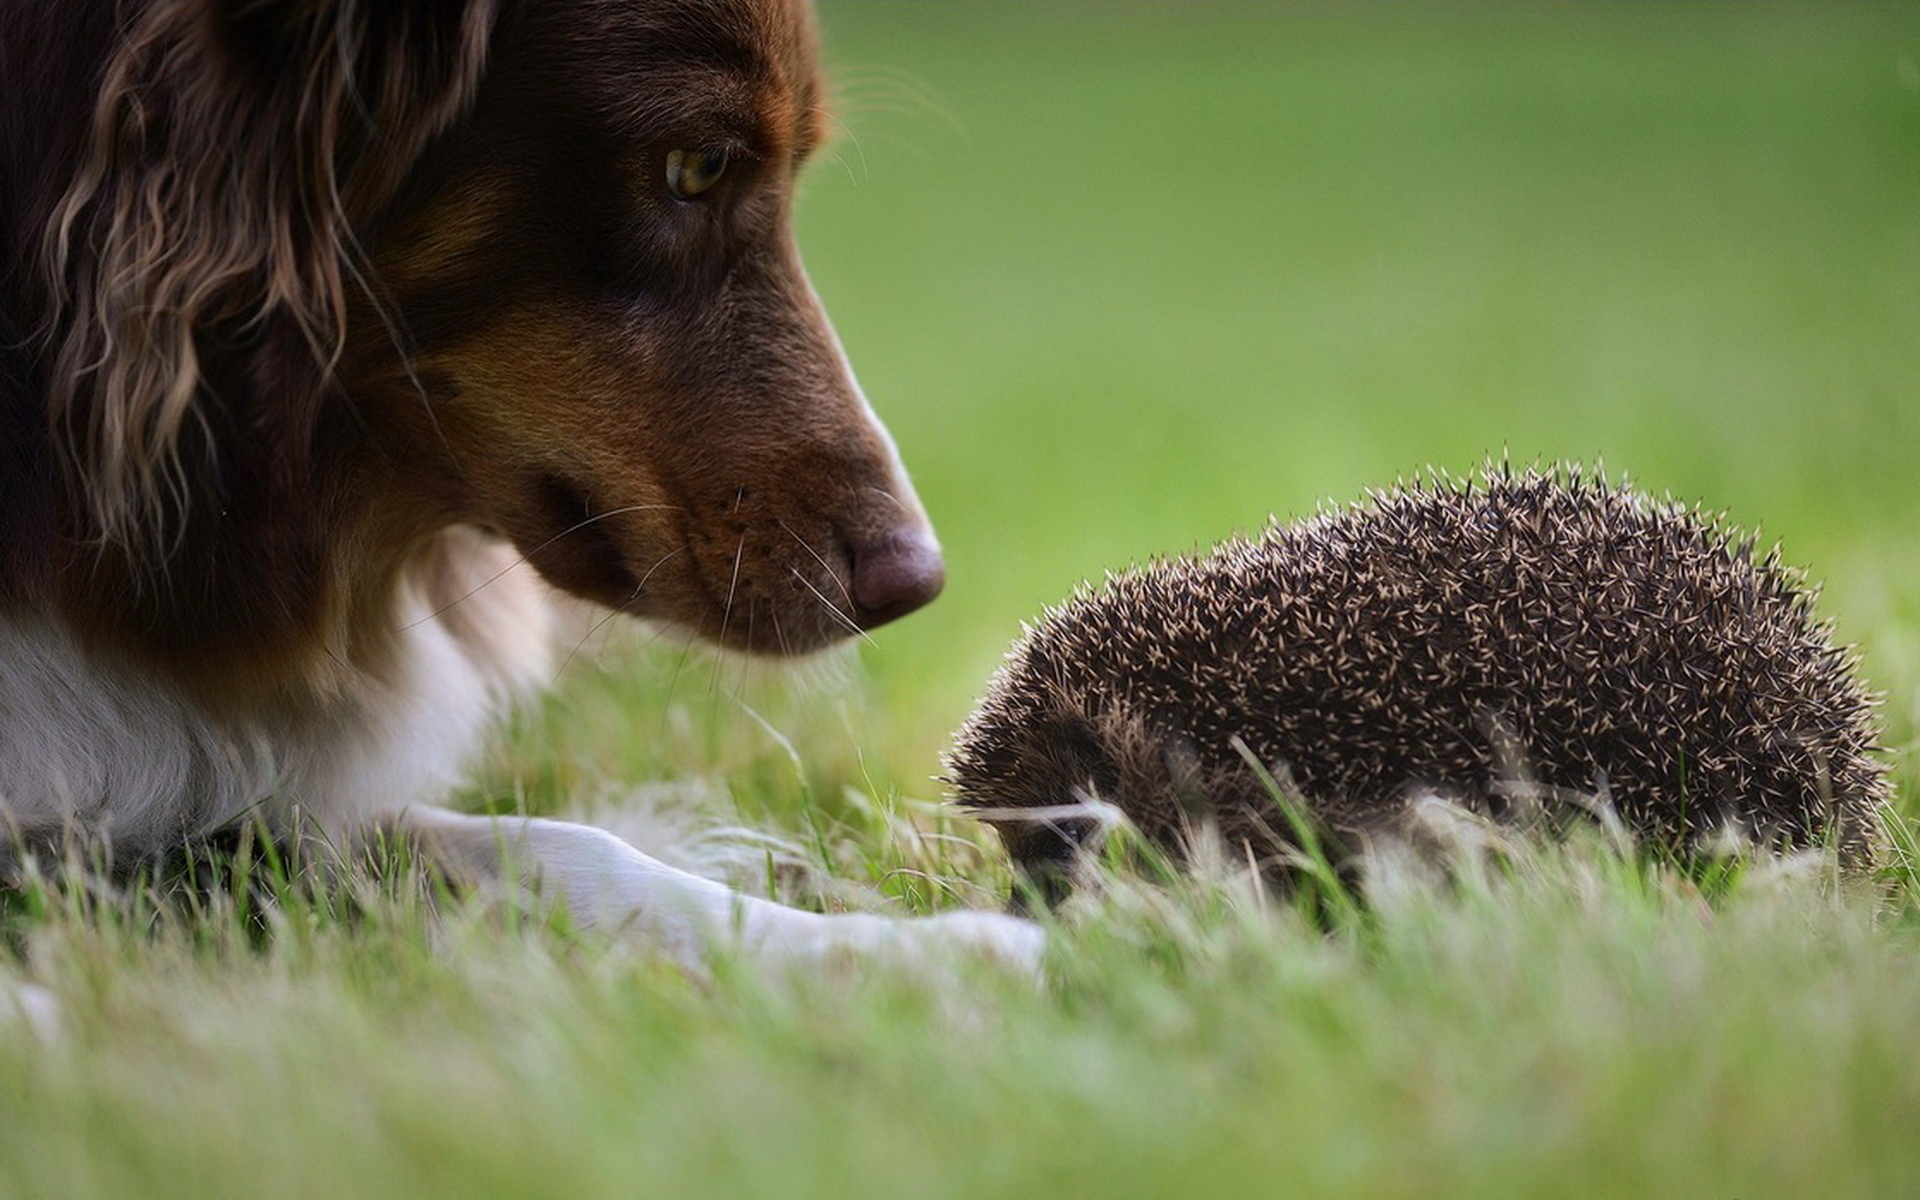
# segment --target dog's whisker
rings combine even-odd
[[[626,614],[628,608],[641,598],[647,584],[656,572],[670,560],[681,554],[685,547],[677,547],[658,558],[641,577],[626,599],[617,605],[613,606],[579,638],[564,659],[554,671],[553,676],[556,681],[561,677],[574,658],[592,637],[603,629],[616,617]]]
[[[862,490],[881,499],[890,505],[903,516],[911,516],[912,512],[901,498],[893,492],[880,486],[868,484]]]
[[[668,729],[672,711],[672,704],[679,680],[690,657],[694,644],[689,640],[683,647],[680,655],[677,660],[665,691],[661,708],[661,728],[663,732]]]
[[[853,610],[856,606],[851,594],[839,575],[813,547],[782,520],[778,524],[786,532],[821,565],[845,599],[848,611]]]
[[[853,115],[866,111],[880,111],[878,104],[887,104],[889,111],[910,117],[932,116],[965,141],[970,137],[966,126],[952,107],[945,103],[936,87],[911,72],[891,67],[868,67],[837,72],[833,93],[836,106]]]
[[[736,545],[728,591],[723,604],[722,621],[719,642],[724,645],[731,618],[739,581],[744,552],[745,534],[742,533]]]
[[[725,659],[724,655],[714,654],[707,659],[708,683],[706,690],[708,719],[711,723],[716,720],[719,713],[723,690],[721,686],[725,667]]]
[[[640,591],[658,570],[669,561],[683,553],[686,549],[685,545],[675,548],[658,558],[652,566],[643,574],[635,591],[634,597],[627,602],[629,603],[638,598]]]
[[[733,698],[737,701],[743,699],[746,694],[751,663],[745,656],[741,656],[739,673],[733,691]],[[758,597],[749,596],[747,607],[747,645],[754,646],[755,621]]]
[[[845,612],[837,606],[796,568],[789,567],[790,571],[819,602],[825,609],[852,633],[868,644],[874,644],[872,637],[863,629]]]
[[[862,181],[856,176],[851,165],[844,154],[837,149],[829,149],[828,151],[834,163],[838,165],[848,175],[849,179],[855,186],[859,186]]]
[[[640,588],[636,587],[633,593],[622,605],[611,608],[595,622],[588,629],[575,643],[553,673],[553,680],[556,684],[582,648],[611,621],[622,614],[624,607],[638,597]]]
[[[744,531],[737,542],[728,592],[723,605],[723,613],[719,644],[723,646],[727,645],[726,638],[731,627],[737,595],[746,537]],[[708,692],[709,696],[717,698],[721,690],[725,668],[724,658],[716,657],[711,668]],[[753,597],[748,595],[748,644],[751,645],[751,628]]]
[[[871,171],[858,136],[851,126],[830,110],[824,108],[820,110],[831,123],[838,128],[852,147],[860,165],[860,171],[857,178],[851,165],[839,151],[836,143],[834,150],[835,157],[847,171],[850,180],[857,185],[871,180]]]

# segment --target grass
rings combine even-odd
[[[888,4],[822,0],[850,135],[813,174],[800,225],[816,280],[947,541],[954,581],[940,604],[795,683],[678,650],[585,647],[549,704],[522,717],[477,773],[471,804],[594,814],[619,830],[768,828],[777,844],[669,839],[741,885],[831,907],[993,903],[1006,883],[990,844],[937,808],[937,753],[1023,618],[1101,569],[1296,514],[1431,463],[1460,472],[1488,454],[1587,458],[1761,528],[1829,585],[1822,604],[1884,692],[1905,834],[1920,792],[1920,487],[1920,15],[1910,5]],[[1537,850],[1450,891],[1409,880],[1327,934],[1308,913],[1258,903],[1231,877],[1112,889],[1058,931],[1044,989],[984,976],[938,992],[886,974],[777,987],[735,973],[698,986],[636,950],[425,891],[408,872],[251,908],[218,886],[189,902],[52,890],[15,898],[0,977],[34,979],[62,997],[72,1030],[56,1048],[0,1033],[0,1193],[8,1196],[1185,1195],[1899,1195],[1920,1181],[1920,898],[1910,854],[1875,894],[1836,888],[1806,864],[1752,869],[1704,898],[1689,882],[1585,843]]]

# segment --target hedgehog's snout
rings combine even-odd
[[[998,832],[1016,871],[1017,884],[1011,904],[1020,914],[1055,907],[1070,896],[1098,858],[1112,829],[1126,818],[1115,806],[1082,794],[1069,804],[985,810],[977,814]]]
[[[1015,884],[1009,896],[1008,912],[1014,916],[1033,917],[1058,908],[1076,891],[1077,861],[1070,855],[1065,860],[1051,858],[1029,859],[1014,858]]]

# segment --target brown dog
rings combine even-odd
[[[521,555],[563,590],[748,651],[805,652],[920,607],[942,586],[939,550],[890,441],[862,397],[805,276],[789,230],[794,177],[820,140],[823,112],[811,14],[800,0],[0,0],[0,450],[0,810],[19,849],[81,834],[137,858],[257,812],[286,834],[307,822],[346,839],[398,822],[460,870],[497,876],[505,853],[591,922],[633,923],[690,963],[723,935],[765,954],[955,938],[1028,959],[1038,946],[1031,927],[976,913],[923,922],[821,917],[742,898],[668,869],[598,830],[538,820],[502,825],[433,808],[503,703],[548,676],[544,587],[512,566]]]

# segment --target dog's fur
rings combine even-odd
[[[930,530],[887,436],[866,405],[803,272],[788,229],[793,180],[824,128],[810,11],[795,0],[0,0],[0,462],[0,868],[76,835],[134,861],[253,813],[287,836],[312,827],[341,845],[394,826],[417,835],[448,867],[485,878],[516,861],[587,921],[629,925],[691,963],[722,937],[775,957],[849,944],[969,940],[1030,956],[1031,929],[984,914],[916,923],[821,917],[744,899],[665,867],[597,830],[551,822],[494,823],[434,808],[503,704],[549,678],[547,585],[747,651],[804,652],[919,605],[940,586]],[[718,183],[691,197],[667,186],[674,150],[726,156]]]

